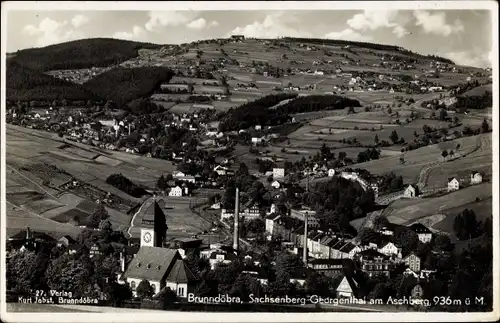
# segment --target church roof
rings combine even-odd
[[[143,223],[144,225],[144,221],[149,222],[154,222],[154,226],[160,230],[164,230],[163,229],[167,230],[168,228],[166,221],[166,216],[163,210],[165,208],[165,204],[164,200],[159,200],[153,199],[153,201],[150,205],[146,207],[144,213],[142,217]],[[164,225],[164,228],[160,227]],[[144,202],[147,203],[149,202]]]
[[[176,249],[171,249],[155,247],[142,246],[137,253],[129,265],[123,276],[127,278],[144,279],[152,281],[159,281],[166,277],[169,274],[177,259],[181,259]]]
[[[182,259],[177,259],[173,267],[168,275],[166,280],[170,282],[181,283],[189,283],[187,282],[192,281],[196,280],[194,276]]]

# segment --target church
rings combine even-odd
[[[177,249],[170,249],[165,247],[168,227],[166,221],[166,217],[160,205],[165,205],[163,200],[157,201],[155,197],[145,202],[150,204],[146,209],[142,219],[140,248],[122,275],[121,280],[127,282],[130,286],[134,295],[137,296],[136,290],[142,280],[147,280],[152,287],[154,296],[166,288],[171,288],[178,296],[183,298],[187,297],[189,293],[193,293],[196,287],[197,282],[193,274],[186,265],[183,260]]]

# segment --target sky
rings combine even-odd
[[[176,44],[205,39],[227,37],[232,34],[242,34],[248,37],[273,38],[284,36],[340,39],[397,45],[422,54],[433,54],[450,58],[458,64],[480,67],[491,67],[492,52],[492,17],[488,10],[390,10],[385,11],[361,10],[248,10],[216,11],[212,10],[198,11],[189,10],[165,11],[129,10],[125,11],[93,10],[74,10],[70,11],[38,10],[8,11],[7,17],[6,48],[8,53],[21,49],[45,46],[72,40],[97,37],[107,37],[163,44]]]

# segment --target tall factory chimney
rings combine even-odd
[[[233,240],[233,248],[236,253],[238,252],[239,248],[239,190],[240,189],[236,188],[235,205],[234,219]]]
[[[307,248],[308,230],[308,213],[306,212],[304,216],[304,232],[303,251],[303,258],[304,266],[307,267],[307,263],[308,255]]]

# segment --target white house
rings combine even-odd
[[[168,196],[173,197],[181,197],[183,192],[182,188],[178,186],[171,188],[168,194]]]
[[[276,180],[272,182],[271,186],[276,189],[279,189],[281,185],[279,181]]]
[[[422,243],[427,243],[431,242],[432,238],[432,232],[426,227],[420,223],[415,223],[410,226],[409,225],[409,229],[415,232]]]
[[[482,183],[483,179],[481,174],[478,172],[475,171],[471,173],[470,178],[470,184],[473,185]]]
[[[335,174],[335,170],[333,169],[329,169],[328,171],[328,175],[329,177],[333,177]]]
[[[227,172],[228,168],[225,167],[220,165],[217,165],[214,169],[215,172],[220,176],[225,176]]]
[[[220,209],[221,207],[221,202],[215,202],[217,203],[212,204],[210,208],[213,209]]]
[[[450,178],[448,182],[448,191],[454,191],[459,190],[460,186],[460,184],[456,177],[452,177],[454,178]]]
[[[415,273],[416,273],[420,272],[421,264],[421,259],[416,254],[412,252],[405,257],[403,258],[403,262]]]
[[[270,215],[266,217],[265,224],[265,230],[269,237],[271,237],[273,233],[274,227],[275,222],[282,216],[274,214],[270,214]]]
[[[273,168],[273,179],[285,178],[285,172],[284,168]]]
[[[387,256],[396,256],[400,255],[401,251],[395,244],[391,242],[387,242],[379,246],[378,251],[379,252]]]
[[[351,277],[345,276],[344,276],[340,282],[336,289],[337,297],[341,298],[356,298],[356,293],[358,286],[357,282]]]
[[[260,125],[256,125],[255,128],[256,131],[258,131],[262,130],[262,126]]]
[[[418,196],[419,194],[418,187],[410,184],[405,190],[404,193],[404,197],[407,198],[414,198]]]

